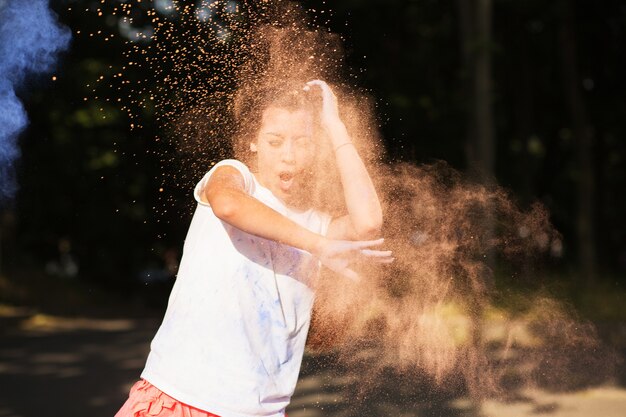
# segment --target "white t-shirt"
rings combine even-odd
[[[266,188],[260,185],[254,176],[244,164],[235,160],[225,160],[215,165],[196,186],[194,194],[198,204],[187,235],[178,274],[163,321],[151,344],[151,349],[142,377],[167,394],[184,403],[224,417],[283,416],[296,384],[306,341],[314,295],[311,287],[320,266],[308,252],[248,234],[216,218],[209,204],[201,200],[200,194],[210,176],[218,166],[229,165],[239,170],[244,178],[246,191],[254,197],[309,230],[324,235],[330,222],[330,216],[311,209],[303,212],[293,211],[287,207]]]

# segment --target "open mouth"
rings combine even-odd
[[[290,172],[282,172],[280,173],[279,174],[280,184],[282,191],[286,191],[290,189],[293,182],[294,176],[294,174]]]

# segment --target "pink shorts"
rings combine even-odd
[[[180,402],[164,393],[147,381],[142,379],[134,384],[130,391],[128,399],[114,417],[146,417],[150,416],[169,417],[220,417],[216,415],[199,409]]]

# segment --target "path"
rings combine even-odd
[[[0,306],[0,417],[112,417],[126,397],[128,389],[138,375],[146,357],[149,342],[159,322],[154,318],[121,319],[65,318],[33,314],[32,310]],[[462,398],[420,398],[420,389],[394,380],[384,381],[377,393],[355,401],[354,387],[358,387],[358,377],[320,366],[327,361],[323,356],[305,358],[301,377],[289,411],[290,417],[436,417],[475,417],[479,415],[470,401]],[[626,389],[608,386],[577,392],[551,394],[541,391],[529,391],[521,401],[506,404],[493,401],[483,403],[481,417],[516,417],[544,415],[555,417],[626,417]]]

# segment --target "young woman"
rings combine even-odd
[[[354,261],[392,262],[391,252],[374,249],[383,239],[365,240],[379,237],[382,220],[381,207],[370,177],[339,115],[336,97],[325,81],[313,80],[296,90],[275,94],[258,109],[259,120],[248,120],[255,128],[248,145],[256,166],[253,172],[239,160],[225,160],[215,165],[195,187],[195,196],[198,206],[188,232],[178,275],[163,322],[153,341],[145,369],[117,417],[150,415],[169,416],[218,416],[222,417],[283,416],[294,390],[304,350],[314,296],[313,288],[320,264],[348,278],[358,280],[358,275],[351,266]],[[311,206],[319,136],[330,139],[342,185],[347,214],[336,219]],[[321,108],[313,98],[321,96]]]

